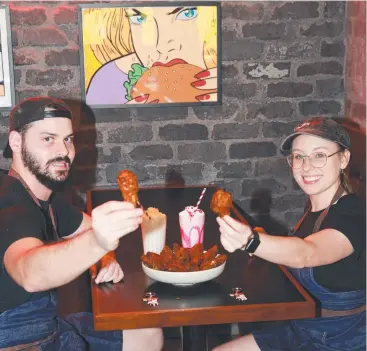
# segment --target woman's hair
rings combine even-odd
[[[91,8],[83,10],[83,35],[86,34],[85,43],[90,46],[96,58],[102,65],[108,62],[133,52],[133,48],[130,29],[130,24],[124,8]]]
[[[347,165],[347,167],[345,169],[341,170],[340,177],[341,184],[347,193],[353,193],[353,191],[349,178],[349,165]],[[342,146],[340,146],[340,152],[343,154],[345,152],[346,148]],[[342,157],[344,157],[343,155]]]
[[[83,9],[83,38],[84,46],[89,46],[99,63],[99,67],[93,67],[94,72],[101,66],[106,63],[134,52],[129,20],[127,16],[124,8],[120,7],[114,8],[89,8]],[[198,16],[198,32],[204,41],[204,61],[208,69],[217,67],[217,14],[215,6],[198,6],[198,10],[201,16]]]
[[[207,69],[217,67],[217,11],[215,6],[199,6],[198,9],[200,16],[198,16],[198,29],[199,33],[203,36],[204,44],[204,61],[206,65]]]

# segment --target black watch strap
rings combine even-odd
[[[252,233],[250,237],[249,238],[248,242],[244,245],[243,250],[244,250],[249,253],[254,253],[260,244],[260,237],[258,232],[254,230],[252,230]]]

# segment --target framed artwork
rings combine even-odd
[[[14,91],[13,68],[12,50],[11,35],[10,20],[9,9],[7,6],[0,6],[0,109],[11,109],[14,104]]]
[[[80,4],[79,9],[81,73],[83,96],[87,105],[93,108],[170,105],[204,105],[221,103],[221,91],[220,2],[176,2],[152,2],[117,4]]]

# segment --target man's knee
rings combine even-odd
[[[144,350],[149,351],[161,351],[163,347],[164,340],[163,333],[162,329],[158,328],[147,328],[143,329],[139,329],[123,330],[123,351],[140,351]]]

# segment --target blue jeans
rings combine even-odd
[[[122,331],[95,331],[93,324],[93,317],[91,313],[84,312],[72,315],[62,318],[57,316],[57,297],[52,293],[47,293],[46,296],[36,300],[30,300],[12,309],[6,311],[0,314],[0,349],[7,347],[25,344],[34,343],[42,351],[102,351],[106,350],[117,351],[122,351]]]

